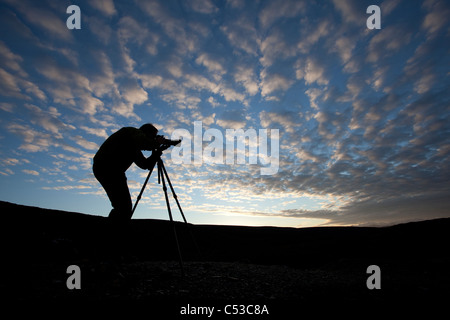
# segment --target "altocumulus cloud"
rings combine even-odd
[[[271,176],[260,176],[259,165],[214,165],[171,167],[196,222],[214,223],[218,213],[251,216],[255,219],[276,218],[294,226],[309,219],[323,224],[376,225],[450,216],[450,174],[449,67],[450,5],[444,0],[409,1],[222,1],[197,0],[184,2],[150,1],[80,1],[82,29],[69,31],[65,26],[67,4],[62,1],[5,1],[0,2],[0,114],[0,179],[5,200],[14,200],[21,190],[5,189],[13,179],[32,193],[44,190],[39,202],[70,210],[56,195],[83,196],[86,212],[106,201],[90,170],[92,156],[107,136],[123,126],[139,126],[144,122],[152,122],[167,136],[177,129],[193,130],[193,121],[202,121],[205,129],[280,129],[279,172]],[[382,13],[382,29],[368,31],[366,8],[373,4],[380,5]],[[128,174],[133,193],[142,177],[134,166]],[[163,208],[164,202],[146,199],[146,203]]]

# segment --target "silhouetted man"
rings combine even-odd
[[[94,175],[101,184],[106,192],[111,202],[113,208],[109,214],[109,218],[115,221],[127,221],[131,219],[132,213],[132,203],[125,173],[133,162],[142,169],[148,169],[153,167],[158,159],[161,155],[161,151],[153,151],[151,156],[147,158],[143,155],[141,150],[153,150],[160,146],[165,140],[162,136],[157,136],[158,130],[151,124],[145,124],[139,128],[125,127],[112,134],[101,146],[94,157],[93,166]]]

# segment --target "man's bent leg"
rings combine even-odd
[[[127,184],[127,179],[124,173],[120,178],[115,179],[114,184],[109,185],[107,189],[105,188],[109,198],[110,198],[113,209],[111,211],[109,217],[111,220],[123,222],[127,221],[131,219],[132,211],[132,203],[130,193]]]
[[[130,247],[129,244],[129,223],[132,213],[132,204],[125,173],[121,172],[115,172],[112,170],[105,170],[102,168],[94,165],[94,174],[106,192],[110,200],[113,207],[108,217],[109,223],[102,238],[103,243],[102,247],[106,252],[107,256],[113,259],[121,259],[127,254]]]
[[[111,170],[105,170],[98,166],[94,165],[94,174],[98,181],[99,181],[106,192],[113,208],[110,213],[109,216],[110,219],[116,221],[127,221],[131,219],[132,211],[132,203],[127,183],[126,175],[123,172],[115,173]]]

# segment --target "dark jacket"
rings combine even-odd
[[[148,169],[150,162],[142,153],[141,150],[152,150],[158,147],[156,141],[147,137],[141,130],[131,127],[124,127],[110,136],[101,146],[94,157],[94,165],[102,167],[101,169],[124,172],[130,167],[133,162],[142,169]]]

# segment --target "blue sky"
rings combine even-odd
[[[22,1],[0,0],[0,200],[23,204],[107,216],[111,204],[91,172],[92,157],[105,139],[119,128],[153,122],[167,138],[178,128],[194,132],[194,121],[201,121],[204,129],[217,129],[225,135],[226,129],[279,129],[279,171],[273,175],[260,175],[261,164],[174,164],[168,151],[163,157],[188,221],[196,224],[261,225],[300,227],[322,225],[384,225],[450,216],[450,89],[450,23],[450,3],[440,0],[415,1],[397,0],[375,1],[241,1],[237,0],[147,1]],[[153,176],[133,217],[168,219],[162,190]],[[127,172],[132,199],[136,199],[147,173],[133,165]],[[81,8],[81,30],[68,30],[66,8],[73,3]],[[367,29],[368,5],[378,5],[381,9],[381,29]],[[180,218],[174,202],[174,217]]]

